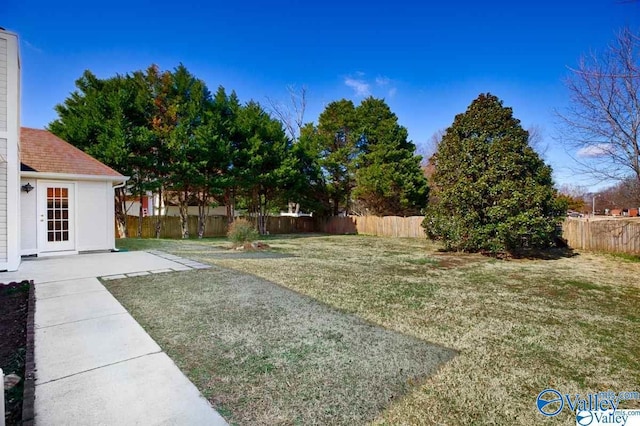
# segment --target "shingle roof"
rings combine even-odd
[[[117,177],[122,175],[84,152],[46,130],[21,127],[21,170],[43,172]]]

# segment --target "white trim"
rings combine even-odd
[[[64,253],[77,252],[78,244],[78,234],[77,229],[78,217],[78,203],[77,199],[78,193],[78,186],[76,182],[42,180],[38,180],[36,185],[37,197],[37,252],[38,256],[53,253]],[[69,192],[73,193],[73,198],[69,200],[69,209],[72,216],[73,214],[73,222],[69,224],[69,232],[73,239],[73,246],[66,247],[59,250],[56,248],[52,250],[47,247],[47,231],[46,227],[47,219],[41,220],[47,212],[46,203],[46,196],[47,186],[63,185],[69,188]]]
[[[107,220],[106,227],[105,231],[108,238],[109,245],[112,250],[116,248],[115,243],[116,226],[115,215],[115,189],[121,185],[112,186],[113,185],[105,185],[105,196],[109,199],[113,201],[107,204],[108,211],[107,216],[112,220]],[[123,182],[121,186],[124,186],[125,182]]]
[[[38,254],[37,249],[33,248],[35,249],[25,249],[21,250],[21,256],[27,256],[36,255]]]
[[[69,251],[65,251],[45,252],[40,252],[38,253],[38,257],[49,257],[60,256],[71,255],[75,255],[79,254],[79,251],[75,250],[71,250]]]
[[[0,30],[0,34],[7,42],[7,127],[3,137],[7,139],[7,153],[6,157],[7,165],[7,235],[6,239],[7,249],[7,258],[6,269],[12,271],[18,269],[21,261],[20,254],[20,154],[19,149],[20,139],[20,61],[17,35]]]
[[[18,34],[14,32],[5,29],[1,29],[3,30],[0,30],[2,33],[15,37],[16,39],[18,38]]]
[[[44,179],[59,180],[73,180],[96,181],[126,182],[129,178],[128,176],[118,176],[96,175],[86,175],[78,174],[60,173],[38,172],[30,171],[21,171],[20,173],[22,178]]]

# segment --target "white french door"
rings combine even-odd
[[[74,200],[75,186],[73,183],[66,183],[39,181],[37,185],[38,197],[38,229],[39,251],[44,252],[67,251],[75,250],[75,198]]]

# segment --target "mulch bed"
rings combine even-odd
[[[33,389],[33,313],[29,306],[34,306],[33,282],[23,281],[18,283],[0,284],[0,365],[5,375],[15,374],[21,378],[19,384],[9,390],[5,391],[5,417],[6,425],[19,425],[29,423],[28,421],[23,424],[23,400],[26,400],[25,407],[28,418],[32,418]]]

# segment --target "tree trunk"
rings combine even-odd
[[[153,213],[155,217],[155,236],[158,240],[160,238],[162,226],[162,219],[165,215],[161,211],[163,203],[163,195],[162,188],[159,188],[158,193],[158,209],[157,216],[155,210],[155,206],[151,206],[154,210]]]
[[[226,212],[228,224],[230,224],[234,221],[235,217],[235,202],[234,191],[231,187],[225,190],[224,203],[225,201]]]
[[[339,196],[335,196],[337,197],[334,197],[333,214],[334,216],[338,216],[339,212],[339,201],[340,197]]]
[[[118,238],[124,238],[128,237],[127,227],[126,206],[125,200],[126,195],[126,191],[124,187],[122,188],[115,188],[115,212],[118,235]]]
[[[202,190],[199,197],[198,214],[198,238],[202,239],[204,236],[206,225],[206,218],[208,214],[209,207],[207,191],[206,190]]]
[[[139,197],[139,209],[138,220],[137,233],[137,237],[140,238],[142,237],[142,231],[143,211],[143,198],[144,200],[143,192],[140,192]]]
[[[188,218],[188,190],[187,189],[178,192],[180,220],[181,224],[181,233],[183,239],[189,239]]]
[[[267,230],[267,198],[265,194],[260,194],[259,192],[258,197],[258,204],[257,208],[258,212],[257,218],[258,226],[258,230],[261,235],[266,235],[268,231]]]

